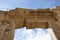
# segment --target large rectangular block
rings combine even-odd
[[[5,16],[4,13],[0,13],[0,21],[4,20]]]
[[[24,19],[24,16],[22,15],[9,15],[7,16],[11,19]]]
[[[24,21],[21,21],[17,22],[16,20],[15,25],[16,27],[14,28],[20,28],[25,26]]]
[[[60,17],[60,13],[56,13],[56,17]]]
[[[36,17],[37,15],[38,14],[33,11],[29,12],[27,15],[26,13],[26,17]]]
[[[15,23],[16,28],[20,28],[24,26],[25,16],[21,13],[18,12],[17,14],[17,12],[15,13],[12,12],[12,13],[8,15],[9,19],[14,21]]]
[[[26,27],[29,28],[48,28],[48,22],[43,22],[33,21],[30,20],[26,21]]]
[[[47,18],[52,17],[53,14],[50,12],[49,13],[42,11],[44,12],[41,12],[37,13],[37,17],[42,18]]]
[[[26,17],[26,20],[36,20],[38,18],[34,17]]]
[[[27,20],[26,23],[26,27],[30,29],[32,29],[36,27],[37,27],[37,22],[32,20]]]
[[[37,22],[37,27],[40,28],[48,28],[48,22]]]

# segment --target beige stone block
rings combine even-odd
[[[36,17],[26,17],[26,20],[36,20]]]
[[[4,13],[0,13],[0,21],[4,20],[5,16]]]
[[[44,12],[46,13],[37,13],[37,17],[42,18],[47,18],[52,17],[52,13],[48,13]]]
[[[55,16],[60,17],[60,13],[56,13],[58,14]]]
[[[26,23],[26,27],[30,29],[37,27],[37,24],[36,26],[37,22],[32,20],[27,20]]]
[[[15,25],[16,27],[14,28],[20,28],[25,26],[24,21],[21,21],[17,22],[16,20]]]
[[[37,22],[37,28],[48,28],[48,22]]]

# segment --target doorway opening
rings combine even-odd
[[[57,39],[52,29],[53,28],[40,28],[28,29],[25,27],[24,28],[20,28],[15,30],[15,33],[14,40],[57,40]],[[49,27],[51,25],[46,25]]]

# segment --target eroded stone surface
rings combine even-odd
[[[3,39],[3,40],[13,40],[13,35],[14,35],[14,29],[20,28],[26,26],[27,28],[35,28],[38,27],[38,28],[48,28],[48,27],[51,27],[54,30],[55,34],[57,36],[58,40],[60,39],[59,37],[60,37],[60,32],[59,31],[60,31],[60,16],[59,16],[60,15],[60,11],[59,10],[60,10],[60,7],[56,7],[55,9],[37,9],[37,10],[33,10],[33,9],[23,9],[23,8],[17,8],[13,10],[10,10],[10,11],[0,11],[0,31],[1,33],[0,33],[0,38],[2,40]],[[10,21],[16,24],[12,24],[12,23],[10,24]],[[50,24],[49,24],[50,21]],[[13,25],[15,25],[13,26]],[[51,24],[51,25],[50,24]],[[5,25],[5,26],[4,26]],[[11,36],[11,37],[10,37]]]

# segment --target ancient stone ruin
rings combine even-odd
[[[19,28],[26,27],[29,29],[40,28],[48,28],[46,29],[51,28],[52,28],[58,40],[60,40],[60,6],[56,6],[56,8],[48,9],[50,8],[42,9],[35,9],[37,10],[31,9],[19,8],[13,9],[9,11],[0,11],[0,40],[13,40],[14,36],[14,30]]]

